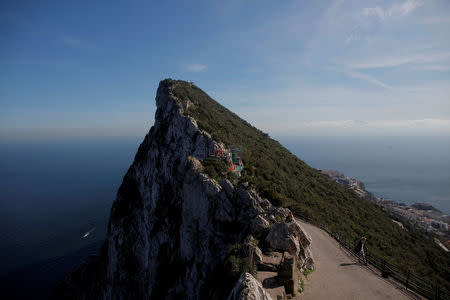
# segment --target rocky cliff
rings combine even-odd
[[[233,290],[233,299],[247,299],[233,288],[243,270],[256,272],[263,255],[260,248],[269,246],[276,251],[287,252],[296,258],[296,269],[313,268],[309,247],[310,239],[293,219],[288,209],[274,207],[267,199],[261,198],[253,187],[243,182],[222,179],[219,183],[204,172],[202,161],[216,149],[223,149],[224,145],[213,140],[210,134],[199,129],[196,120],[184,113],[187,108],[194,104],[188,99],[178,99],[171,91],[174,80],[167,79],[160,83],[156,98],[157,109],[154,124],[137,151],[134,161],[124,177],[111,210],[107,238],[99,255],[88,259],[84,264],[66,276],[55,289],[55,298],[77,299],[226,299]],[[253,276],[247,273],[240,281],[253,283],[246,276]]]

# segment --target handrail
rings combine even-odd
[[[435,300],[446,299],[450,299],[450,292],[444,288],[426,281],[421,277],[420,277],[409,270],[406,270],[374,255],[367,253],[367,263],[371,265],[381,272],[381,276],[390,277],[405,286],[406,290],[412,290],[417,293],[426,298]],[[355,256],[352,245],[348,244],[346,240],[341,238],[338,233],[335,233],[330,230],[327,224],[320,224],[316,221],[297,212],[293,214],[303,220],[319,227],[325,231],[332,237],[342,246]]]

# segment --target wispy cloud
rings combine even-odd
[[[450,133],[450,120],[446,119],[441,119],[426,118],[422,119],[398,119],[376,120],[339,120],[333,121],[289,122],[282,121],[279,127],[271,128],[270,133],[276,134],[287,135],[291,134],[320,135],[350,134],[353,135],[372,135],[381,133],[384,135],[412,135],[417,134],[438,135]]]
[[[202,64],[187,64],[186,66],[185,64],[185,69],[190,72],[202,72],[207,70],[207,66]]]
[[[393,55],[387,56],[367,57],[361,60],[349,61],[342,61],[343,64],[352,69],[368,69],[379,68],[394,67],[410,63],[419,64],[433,63],[450,59],[450,52],[438,52],[436,53],[426,53],[403,55]]]
[[[375,6],[377,7],[365,8],[363,10],[362,15],[365,16],[373,16],[377,17],[382,20],[384,20],[386,15],[385,11],[380,7],[379,6]]]
[[[309,128],[319,128],[323,129],[330,128],[349,128],[360,127],[364,127],[369,125],[369,122],[365,121],[357,120],[340,120],[338,121],[320,121],[304,122],[300,122],[296,123],[298,127]]]
[[[384,83],[372,76],[358,72],[354,71],[348,71],[350,72],[346,72],[346,74],[353,78],[362,79],[367,81],[368,82],[384,88],[390,89],[393,88],[389,85]]]
[[[363,9],[362,14],[364,16],[374,16],[381,20],[384,20],[393,17],[403,17],[408,15],[414,11],[417,8],[424,4],[419,0],[407,0],[401,3],[395,3],[388,8],[383,8],[379,6],[366,8]]]
[[[424,70],[433,71],[449,71],[450,69],[450,65],[425,65],[427,66],[422,66],[416,69]]]
[[[450,120],[446,119],[424,118],[425,119],[399,120],[371,120],[367,121],[357,120],[347,120],[325,121],[299,122],[296,124],[307,127],[325,128],[332,127],[348,128],[353,127],[400,127],[423,126],[427,126],[441,128],[445,127],[450,126]]]
[[[346,39],[345,43],[348,44],[352,42],[353,41],[359,40],[360,38],[361,33],[360,32],[360,27],[358,24],[352,31],[348,37]]]
[[[419,0],[407,0],[402,3],[394,3],[389,9],[387,14],[390,16],[405,16],[409,14],[415,10],[417,8],[423,5],[423,1]]]
[[[238,91],[234,90],[234,95],[223,96],[224,102],[228,106],[257,127],[271,133],[298,132],[308,133],[307,128],[316,129],[309,132],[313,134],[326,134],[331,131],[336,134],[351,134],[351,131],[339,130],[347,128],[363,134],[426,134],[450,134],[450,119],[448,113],[449,105],[450,85],[448,80],[437,80],[405,85],[398,83],[392,88],[386,83],[374,78],[366,78],[363,73],[362,80],[377,80],[381,82],[374,83],[375,88],[367,87],[360,84],[356,80],[347,86],[340,85],[312,86],[299,82],[295,82],[274,92],[256,93],[243,89]],[[352,74],[358,78],[361,74]],[[388,131],[391,124],[393,131]]]

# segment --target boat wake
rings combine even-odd
[[[94,227],[88,231],[87,232],[83,234],[82,238],[84,239],[88,237],[94,230],[95,232],[96,227]]]

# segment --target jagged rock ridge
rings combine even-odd
[[[279,251],[286,251],[297,257],[298,268],[313,267],[309,246],[310,240],[294,220],[285,218],[290,214],[287,209],[273,207],[269,201],[260,197],[253,188],[233,184],[227,180],[217,182],[204,173],[201,162],[215,149],[225,147],[212,139],[208,133],[199,129],[195,119],[182,113],[192,104],[189,100],[180,100],[171,93],[172,79],[160,82],[156,98],[157,109],[154,124],[137,151],[134,161],[124,178],[112,207],[107,237],[99,256],[89,258],[87,262],[66,276],[56,289],[55,297],[79,299],[93,298],[106,299],[225,299],[231,291],[232,285],[227,280],[223,266],[230,246],[248,240],[250,234],[261,237],[263,233],[271,233],[270,227],[274,220],[289,221],[289,229],[280,232]],[[252,245],[253,253],[260,253],[258,246]],[[273,237],[267,243],[277,243]]]

